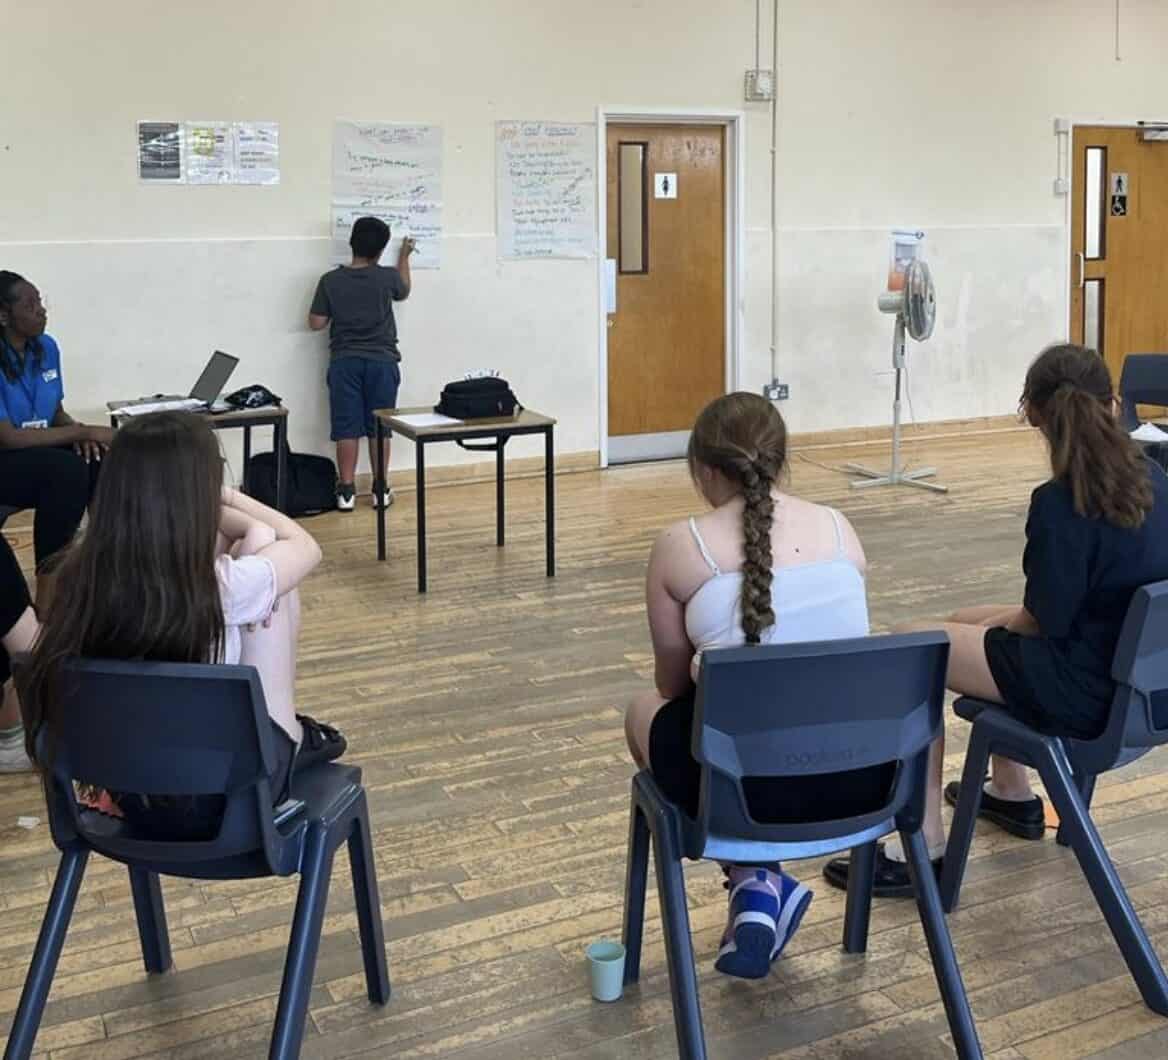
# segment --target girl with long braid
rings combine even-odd
[[[713,401],[697,418],[689,444],[689,467],[695,486],[712,510],[666,528],[653,546],[647,574],[647,608],[655,661],[655,689],[632,702],[626,716],[626,735],[635,762],[650,769],[665,794],[692,816],[696,816],[701,771],[690,750],[694,711],[694,683],[704,649],[865,636],[869,632],[863,550],[850,524],[840,513],[783,492],[779,487],[787,461],[785,424],[775,407],[760,396],[736,392]],[[724,865],[730,897],[728,922],[715,966],[720,972],[744,978],[764,977],[798,926],[813,896],[806,886],[773,865]],[[790,817],[806,805],[811,818],[829,813],[838,791],[811,777],[782,779],[781,788],[759,780],[752,812]],[[889,781],[881,766],[879,777],[857,769],[856,785],[871,785],[878,801]]]

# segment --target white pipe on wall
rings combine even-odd
[[[779,377],[779,236],[777,201],[778,136],[779,128],[779,0],[774,0],[773,9],[772,80],[773,88],[771,107],[770,183],[771,253],[771,319],[770,348],[772,381],[777,381]]]

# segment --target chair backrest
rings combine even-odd
[[[702,769],[698,817],[683,843],[690,856],[729,857],[729,850],[740,842],[797,845],[810,853],[840,849],[840,838],[887,831],[890,818],[922,819],[928,747],[940,733],[949,642],[944,633],[937,632],[716,650],[703,653],[696,699],[693,752]],[[781,791],[785,777],[797,791],[800,778],[814,777],[837,786],[830,820],[808,808],[808,816],[769,823],[755,819],[747,788],[764,779],[775,781],[774,790]],[[851,802],[848,791],[856,788],[856,770],[887,766],[888,786],[874,801],[870,793]]]
[[[104,854],[123,861],[177,866],[261,855],[271,871],[284,874],[286,837],[275,830],[269,781],[277,759],[259,675],[249,666],[91,660],[74,660],[62,669],[56,724],[38,744],[47,760],[46,796],[54,840],[61,848],[80,840]],[[73,781],[109,790],[156,796],[224,796],[225,808],[218,834],[210,840],[161,842],[136,836],[130,827],[111,827],[97,815],[80,811],[73,794]]]
[[[1074,765],[1095,774],[1133,759],[1153,747],[1168,743],[1168,580],[1143,586],[1135,592],[1128,609],[1112,663],[1112,676],[1116,687],[1106,728],[1100,738],[1090,741],[1066,740]]]
[[[1168,406],[1168,354],[1157,353],[1127,354],[1123,363],[1119,388],[1122,403],[1124,427],[1133,431],[1139,424],[1136,406],[1142,404]]]

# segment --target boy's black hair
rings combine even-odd
[[[390,230],[388,225],[377,217],[365,216],[356,220],[351,231],[350,246],[355,256],[375,261],[384,250],[390,239]]]

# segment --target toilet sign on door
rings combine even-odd
[[[660,199],[677,199],[677,173],[655,173],[655,198]]]
[[[1113,172],[1110,178],[1110,215],[1114,217],[1123,217],[1128,215],[1129,176],[1123,172]]]

